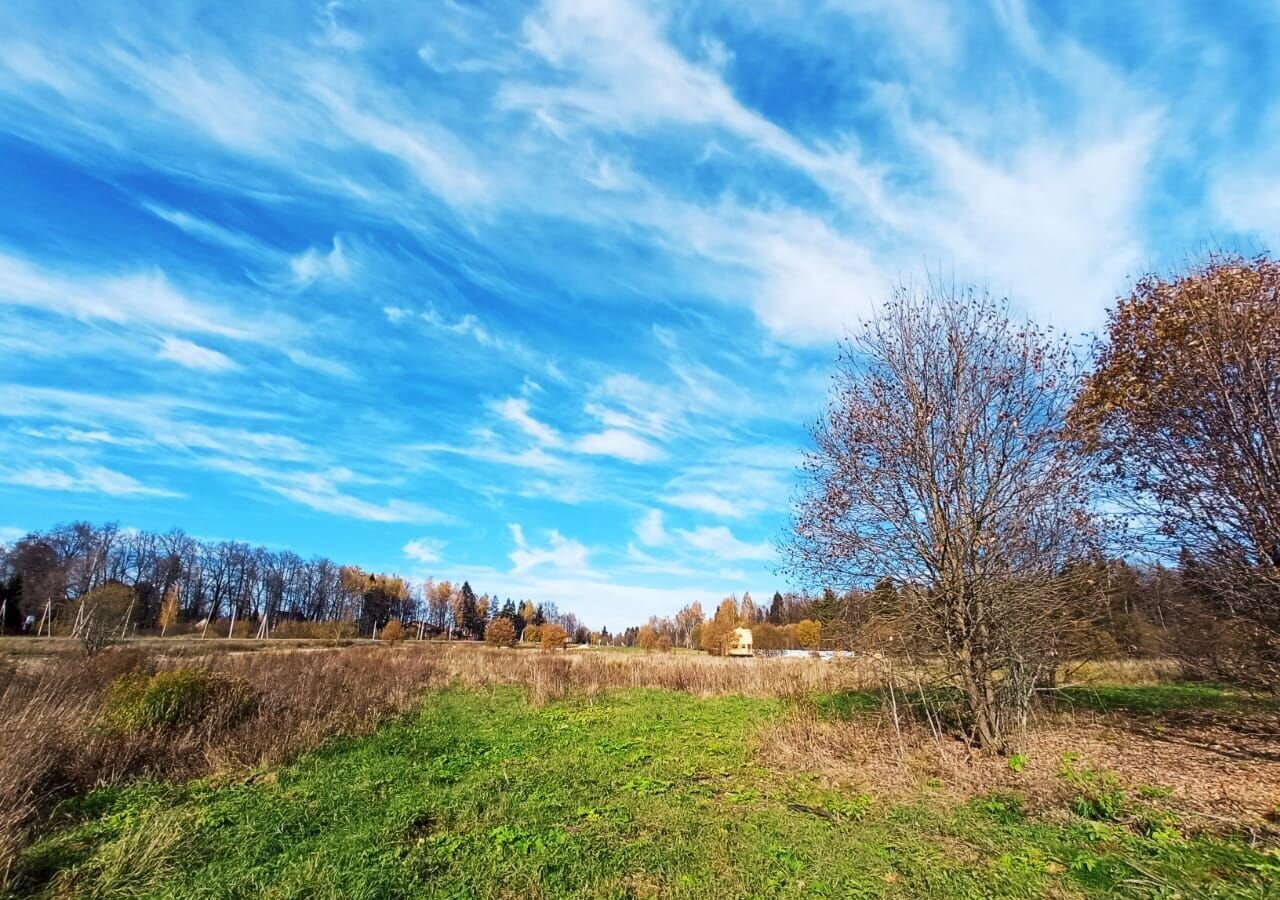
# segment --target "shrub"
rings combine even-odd
[[[523,632],[522,638],[525,642],[534,643],[539,643],[541,639],[542,626],[530,624],[526,626]]]
[[[250,637],[250,622],[243,618],[237,618],[233,624],[230,618],[218,619],[209,623],[207,633],[209,637],[246,639]]]
[[[391,644],[397,643],[404,640],[406,636],[404,626],[398,618],[392,618],[384,627],[381,633],[381,639],[385,642]]]
[[[547,624],[540,627],[540,642],[543,650],[551,651],[564,648],[568,635],[564,628],[555,624]]]
[[[821,626],[818,622],[806,619],[794,625],[794,634],[796,642],[804,649],[812,650],[818,648],[821,638]]]
[[[509,618],[502,616],[492,620],[485,629],[484,639],[488,643],[495,646],[512,646],[516,641],[516,635],[514,625]]]
[[[670,636],[663,634],[657,640],[656,647],[659,652],[668,653],[672,651],[673,645]]]
[[[113,638],[125,628],[125,619],[131,611],[135,598],[134,591],[126,585],[115,582],[109,582],[90,591],[83,597],[81,605],[83,618],[80,624],[78,635],[87,656],[93,656],[110,644]]]
[[[130,672],[113,679],[103,700],[101,719],[109,730],[122,732],[171,731],[213,720],[222,725],[231,724],[251,711],[257,695],[244,680],[202,669],[180,668],[149,675],[142,671]]]

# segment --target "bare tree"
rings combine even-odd
[[[1064,442],[1063,423],[1077,386],[1075,358],[1069,346],[1031,325],[1011,321],[1006,304],[972,290],[931,288],[924,293],[900,288],[882,311],[847,340],[839,357],[828,411],[813,429],[814,448],[807,455],[787,553],[792,572],[816,584],[849,590],[892,582],[898,589],[869,592],[868,598],[890,598],[896,609],[883,611],[910,626],[914,644],[939,660],[949,682],[962,692],[965,727],[978,745],[1003,751],[1024,731],[1035,685],[1050,678],[1059,661],[1060,637],[1073,617],[1063,591],[1052,589],[1066,564],[1089,553],[1092,542],[1087,463]]]

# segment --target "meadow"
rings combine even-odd
[[[1094,664],[1071,672],[1064,688],[1042,702],[1022,752],[1009,757],[975,753],[936,721],[948,698],[887,695],[878,661],[724,659],[689,653],[497,649],[464,642],[351,643],[139,640],[85,659],[68,642],[4,641],[0,781],[5,890],[13,897],[668,897],[813,896],[850,897],[1269,897],[1277,889],[1280,707],[1273,698],[1223,686],[1178,681],[1176,666],[1149,661]]]

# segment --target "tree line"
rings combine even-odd
[[[475,592],[469,582],[430,581],[415,583],[395,575],[368,572],[321,557],[306,559],[288,550],[278,551],[234,541],[200,541],[179,530],[157,533],[77,522],[26,535],[9,546],[0,545],[0,626],[5,634],[79,632],[87,623],[106,634],[199,632],[207,635],[329,637],[372,636],[394,622],[416,636],[481,640],[491,619],[509,618],[521,639],[529,626],[557,625],[573,640],[588,641],[590,633],[574,613],[560,611],[554,603],[505,600]]]

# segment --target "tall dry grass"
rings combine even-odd
[[[873,666],[860,660],[730,658],[668,653],[626,653],[587,650],[550,654],[534,653],[524,650],[449,643],[434,645],[433,658],[449,678],[467,685],[520,684],[528,686],[534,701],[559,698],[570,692],[590,694],[625,688],[652,688],[682,691],[699,697],[732,694],[763,697],[800,697],[819,692],[872,688],[877,682]],[[404,652],[421,652],[411,644]]]
[[[130,648],[114,648],[91,659],[61,658],[2,663],[0,695],[0,886],[6,882],[11,862],[59,798],[142,775],[184,779],[217,773],[245,774],[284,762],[334,736],[368,733],[389,716],[409,710],[430,686],[444,682],[440,670],[427,654],[388,653],[375,648],[360,647],[322,652],[290,651],[169,659]],[[241,703],[243,697],[229,693],[195,723],[174,729],[125,730],[104,727],[101,708],[110,683],[123,673],[179,667],[204,667],[237,679],[255,698],[250,715],[224,715],[218,703]]]

